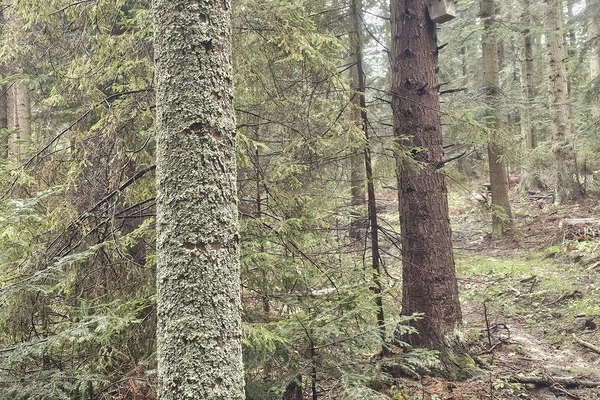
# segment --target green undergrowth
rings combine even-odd
[[[551,247],[541,252],[524,252],[513,255],[471,254],[460,253],[456,255],[457,270],[463,303],[467,304],[469,308],[475,307],[475,312],[485,312],[494,318],[513,318],[526,325],[560,319],[565,323],[577,325],[582,318],[592,318],[600,314],[599,283],[597,277],[600,260],[595,254],[598,242],[571,242]]]

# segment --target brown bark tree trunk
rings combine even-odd
[[[413,323],[419,333],[405,337],[396,337],[415,346],[440,350],[447,374],[456,375],[449,361],[456,353],[455,331],[461,327],[462,320],[451,240],[445,176],[438,171],[443,162],[442,134],[440,120],[437,68],[437,44],[436,27],[429,17],[427,11],[427,0],[391,0],[391,14],[392,44],[391,48],[394,131],[401,149],[410,150],[410,155],[399,155],[397,165],[403,270],[402,316],[423,313],[423,318]]]
[[[563,29],[563,15],[562,0],[546,0],[548,7],[548,12],[546,16],[547,40],[547,48],[549,67],[549,100],[551,119],[551,131],[553,143],[554,169],[555,203],[560,203],[578,200],[583,196],[582,188],[579,182],[574,144],[575,138],[574,126],[572,122],[568,92],[568,86],[565,61],[567,57],[564,40]]]
[[[494,0],[481,0],[480,5],[481,16],[483,20],[484,28],[482,39],[483,77],[485,97],[487,107],[485,121],[488,128],[488,143],[487,147],[492,201],[492,228],[494,235],[503,235],[513,231],[513,225],[512,216],[508,194],[508,182],[506,174],[506,166],[503,159],[505,153],[502,143],[502,135],[506,135],[506,117],[500,100],[501,92],[500,85],[497,35],[494,31],[496,8]]]

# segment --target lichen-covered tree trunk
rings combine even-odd
[[[235,123],[232,87],[230,1],[155,0],[153,6],[155,22],[155,51],[157,107],[157,317],[158,396],[162,400],[203,399],[244,400],[244,373],[241,355],[241,307],[236,182]]]
[[[508,183],[505,163],[503,158],[505,153],[502,143],[502,136],[506,128],[506,119],[504,115],[507,111],[502,108],[500,98],[501,94],[500,83],[497,35],[494,31],[496,9],[495,0],[481,0],[480,5],[481,16],[483,20],[484,28],[482,36],[483,80],[486,105],[485,122],[488,128],[488,160],[492,201],[492,214],[493,234],[502,235],[513,231],[513,224],[508,192]]]
[[[437,47],[436,26],[427,15],[427,0],[391,0],[392,28],[392,106],[394,117],[394,131],[401,147],[410,149],[411,159],[407,160],[401,154],[398,159],[398,177],[403,273],[402,316],[420,312],[425,316],[413,324],[420,333],[403,339],[416,346],[440,350],[443,356],[449,353],[455,330],[460,327],[462,321],[451,241],[451,233],[448,214],[447,189],[444,174],[439,171],[443,161],[442,135],[440,119],[437,68]]]
[[[574,125],[571,118],[565,60],[566,56],[563,28],[563,15],[562,0],[546,0],[548,7],[548,12],[546,16],[546,22],[547,34],[546,38],[549,68],[549,100],[551,119],[551,132],[553,144],[554,170],[555,202],[560,203],[577,200],[583,196],[582,188],[579,182],[574,144],[575,138]]]

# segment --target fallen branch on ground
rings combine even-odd
[[[573,337],[576,342],[585,347],[599,354],[600,354],[600,348],[588,342],[584,341],[576,336],[575,334],[572,334]]]
[[[577,290],[573,291],[575,292],[562,294],[560,297],[555,300],[548,303],[543,304],[547,306],[553,305],[567,299],[578,299],[583,297],[583,294],[579,291]]]
[[[561,395],[565,395],[570,398],[576,400],[580,400],[582,399],[578,396],[572,393],[571,393],[561,387],[555,386],[550,390],[553,391],[556,395],[556,392]]]
[[[600,387],[600,382],[596,381],[590,381],[573,378],[565,377],[543,376],[525,376],[513,375],[506,378],[507,381],[527,384],[531,384],[547,386],[553,386],[557,384],[567,387],[589,388]]]

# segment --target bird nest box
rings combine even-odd
[[[428,6],[430,18],[436,23],[440,24],[451,20],[456,17],[456,10],[454,0],[429,0]]]

